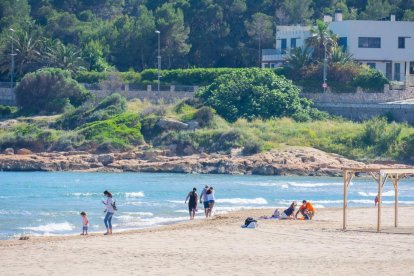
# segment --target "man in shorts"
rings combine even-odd
[[[312,204],[309,202],[303,199],[301,207],[299,209],[296,213],[295,218],[297,218],[298,213],[301,213],[305,220],[311,220],[315,214],[315,210]]]
[[[208,215],[209,203],[207,195],[207,191],[209,188],[208,184],[207,186],[206,184],[205,186],[201,193],[200,198],[200,205],[203,201],[203,205],[206,218]]]

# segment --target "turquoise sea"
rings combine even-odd
[[[0,239],[10,239],[24,234],[37,235],[57,235],[76,234],[81,232],[81,219],[79,212],[86,211],[90,221],[90,232],[104,231],[102,193],[106,189],[112,192],[119,210],[113,218],[114,231],[158,226],[188,219],[187,206],[183,203],[187,194],[194,186],[200,191],[204,185],[212,185],[216,191],[216,214],[238,209],[287,207],[293,199],[298,201],[309,199],[317,208],[336,207],[342,206],[343,178],[317,177],[244,176],[216,175],[135,173],[84,173],[62,172],[51,173],[41,172],[0,172]],[[373,206],[376,193],[376,184],[369,178],[361,178],[353,180],[349,195],[349,206]],[[400,183],[400,205],[414,205],[414,186],[406,180]],[[383,203],[390,205],[394,203],[394,194],[391,183],[387,183],[384,189]],[[199,206],[198,219],[203,217],[202,206]]]

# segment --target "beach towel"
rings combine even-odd
[[[242,225],[241,228],[245,228],[254,229],[258,227],[258,226],[257,222],[252,222],[247,225]]]

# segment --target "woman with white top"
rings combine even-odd
[[[214,191],[213,187],[211,187],[207,190],[206,194],[207,192],[207,197],[209,204],[208,214],[207,217],[210,217],[212,215],[212,211],[215,203],[215,194],[214,196],[215,191]]]
[[[109,191],[105,190],[104,193],[104,195],[106,198],[107,199],[101,202],[106,206],[106,208],[104,212],[106,213],[104,220],[104,221],[107,231],[104,235],[111,235],[112,233],[112,223],[111,223],[113,215],[115,211],[114,209],[114,205],[112,197],[112,195]]]

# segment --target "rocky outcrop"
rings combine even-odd
[[[340,176],[342,167],[366,166],[362,163],[350,160],[335,154],[330,154],[311,148],[287,148],[287,149],[262,153],[250,156],[210,154],[205,153],[183,157],[175,156],[168,156],[168,151],[149,149],[127,152],[96,155],[84,152],[60,153],[43,153],[23,155],[0,155],[0,170],[7,171],[98,171],[129,172],[158,172],[181,173],[220,174],[246,174],[269,175],[298,175],[321,176]],[[381,165],[369,165],[385,167]]]

